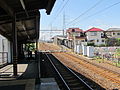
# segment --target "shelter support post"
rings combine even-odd
[[[38,40],[36,40],[36,51],[38,51]]]
[[[16,76],[17,76],[17,58],[18,60],[17,51],[17,35],[16,22],[16,15],[14,15],[12,24],[13,38],[13,75]]]

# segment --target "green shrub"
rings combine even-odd
[[[106,45],[107,44],[103,44],[99,45],[99,47],[105,47]]]
[[[88,45],[86,46],[94,46],[96,45],[92,42],[90,42],[86,44]]]

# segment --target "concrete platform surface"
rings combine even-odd
[[[0,81],[0,90],[35,90],[35,79],[23,79],[25,80],[20,80],[6,81]]]
[[[0,69],[0,80],[4,80],[17,79],[13,77],[13,65],[11,64],[12,65],[8,65]],[[17,65],[18,69],[18,76],[19,76],[25,72],[28,65],[29,64],[19,64]]]
[[[60,90],[59,87],[56,82],[54,78],[41,78],[41,81],[40,90]]]

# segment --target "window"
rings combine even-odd
[[[115,35],[115,33],[112,34]]]
[[[97,32],[90,32],[91,36],[97,36]]]
[[[98,38],[97,41],[98,42],[99,42]]]
[[[120,35],[120,33],[117,33],[117,35]]]
[[[104,40],[101,41],[104,42]]]
[[[84,42],[84,40],[81,40],[81,42]]]

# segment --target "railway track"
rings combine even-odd
[[[71,60],[76,63],[77,63],[77,67],[76,65],[74,70],[76,70],[74,71],[78,70],[77,68],[81,67],[85,68],[86,71],[88,71],[88,75],[86,72],[85,75],[86,76],[90,78],[96,82],[100,84],[98,85],[100,85],[107,89],[112,89],[110,90],[114,89],[118,90],[115,88],[120,88],[119,85],[120,87],[120,80],[119,76],[120,78],[120,73],[118,73],[116,69],[116,72],[114,69],[110,68],[110,69],[106,67],[98,65],[95,63],[90,62],[84,58],[74,55],[70,53],[62,53],[63,52],[59,53],[54,53],[52,54],[56,57],[57,55],[57,58],[61,59],[62,62],[65,63],[66,66],[68,62],[70,64],[67,65],[71,65],[71,63],[73,66],[74,69],[74,64],[72,64],[73,63],[68,61],[72,61]],[[79,72],[83,74],[81,75],[84,75],[84,71],[83,72],[81,71]],[[98,77],[94,77],[94,74],[95,73],[96,74],[95,76],[99,76]],[[94,72],[94,73],[93,73],[90,74],[90,72],[94,71],[93,72]],[[52,46],[53,51],[55,48],[55,47],[53,48]],[[95,89],[98,90],[102,90],[100,89]],[[69,56],[67,55],[69,54]],[[81,69],[83,70],[85,69]],[[102,80],[103,78],[103,82]],[[92,75],[92,78],[91,76]]]
[[[82,60],[79,61],[79,64],[95,72],[101,76],[102,76],[108,79],[109,80],[120,85],[120,80],[117,78],[119,75],[118,73],[112,72],[113,71],[107,70],[106,68],[100,67],[101,66],[94,65],[86,61],[83,62]],[[72,59],[73,60],[77,61],[78,57],[73,57],[71,54],[65,54],[65,53],[63,55],[65,56]],[[96,70],[97,67],[97,70]],[[116,76],[114,77],[114,76]],[[79,59],[80,59],[80,58]],[[116,78],[115,78],[116,77]]]
[[[58,59],[57,61],[57,57],[56,59],[52,54],[47,54],[49,53],[45,54],[48,59],[54,68],[58,75],[60,79],[61,79],[65,86],[64,88],[66,88],[63,90],[93,90],[93,88],[84,81],[83,80],[82,78],[81,78],[70,69],[62,64]]]
[[[67,54],[71,56],[75,57],[82,60],[87,63],[89,63],[97,67],[108,71],[109,72],[111,72],[115,74],[120,74],[120,73],[116,72],[118,71],[111,70],[102,66],[97,65],[94,63],[90,62],[87,60],[81,57],[73,55],[74,54],[66,53]]]

